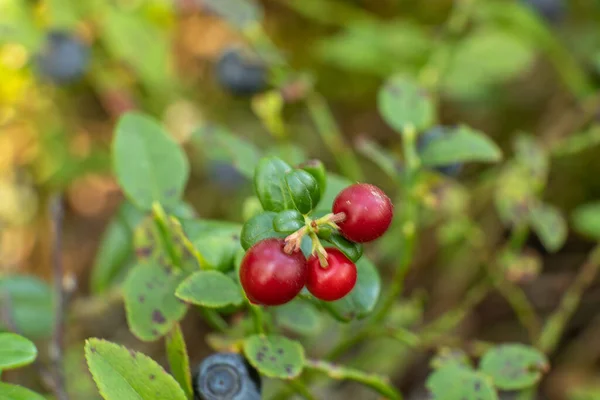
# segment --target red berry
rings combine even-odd
[[[258,242],[248,250],[242,261],[240,269],[240,281],[248,298],[252,303],[271,306],[284,304],[292,300],[302,289],[306,283],[307,262],[301,251],[288,255],[283,250],[284,243],[282,239],[271,238]]]
[[[311,256],[308,261],[307,288],[315,297],[325,301],[332,301],[337,300],[345,296],[354,288],[357,278],[357,269],[354,263],[345,256],[341,251],[336,248],[326,248],[327,254],[328,267],[322,267],[317,256]]]
[[[391,223],[393,215],[393,206],[391,201],[383,191],[374,185],[361,183],[352,185],[341,191],[335,199],[333,205],[332,211],[336,214],[344,212],[347,216],[343,222],[338,223],[341,234],[351,241],[362,243],[371,241],[383,235],[386,231]]]

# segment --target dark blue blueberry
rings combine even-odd
[[[89,47],[82,41],[72,33],[60,31],[53,31],[48,34],[44,45],[40,52],[35,56],[35,61],[38,71],[42,77],[47,79],[57,84],[67,84],[79,80],[85,72],[89,63],[90,53]]]
[[[194,380],[194,384],[195,400],[261,400],[261,381],[260,376],[256,370],[246,361],[244,357],[236,353],[216,353],[204,359],[200,365]]]
[[[437,126],[425,132],[420,135],[417,142],[417,150],[419,153],[423,152],[426,147],[431,143],[441,138],[445,135],[451,134],[449,129],[441,126]],[[453,177],[458,175],[461,172],[463,164],[458,163],[443,166],[439,166],[432,168],[435,170],[444,175]]]
[[[260,92],[266,89],[268,77],[267,69],[264,64],[250,59],[246,56],[238,49],[227,49],[221,56],[216,65],[216,76],[219,84],[233,94],[238,95],[252,95]]]
[[[557,23],[564,19],[567,11],[566,5],[564,0],[523,0],[524,4],[525,4],[533,9],[541,16],[546,20],[552,23]]]
[[[212,161],[208,167],[208,175],[210,180],[223,191],[235,191],[245,184],[247,180],[232,164],[222,161]]]

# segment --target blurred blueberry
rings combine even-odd
[[[267,70],[264,64],[249,59],[238,49],[229,49],[224,51],[216,65],[216,74],[219,84],[233,94],[238,95],[252,95],[262,91],[267,87]]]
[[[210,180],[217,186],[224,191],[234,191],[246,183],[246,178],[230,163],[222,161],[212,161],[208,167],[208,175]]]
[[[36,55],[35,60],[38,70],[41,76],[57,84],[64,84],[73,82],[81,78],[85,72],[89,63],[90,54],[89,47],[77,37],[71,33],[60,31],[52,31],[47,35],[45,43],[41,51]]]
[[[239,354],[233,353],[216,353],[204,359],[200,365],[194,380],[194,384],[195,400],[260,400],[261,396],[261,381],[260,376],[256,370]]]
[[[417,150],[419,153],[423,152],[426,147],[431,143],[441,138],[445,135],[449,134],[449,129],[441,126],[437,126],[425,132],[420,135],[417,142]],[[432,168],[435,170],[444,175],[453,177],[458,175],[461,172],[463,164],[458,163],[443,166],[439,166]]]
[[[523,0],[524,4],[525,4],[533,9],[541,16],[548,21],[553,23],[557,23],[561,21],[565,16],[567,10],[564,0]]]

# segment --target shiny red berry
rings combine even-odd
[[[240,282],[249,300],[255,304],[271,306],[284,304],[290,301],[301,291],[305,284],[307,272],[307,262],[301,251],[288,255],[283,250],[284,243],[282,239],[271,238],[258,242],[248,250],[242,261],[240,269]]]
[[[361,183],[352,185],[341,191],[334,201],[332,210],[336,214],[344,212],[347,218],[342,222],[338,223],[341,234],[351,241],[362,243],[371,241],[383,235],[391,224],[393,213],[393,204],[387,195],[380,189],[374,185]]]
[[[308,263],[308,271],[306,285],[309,292],[319,299],[326,301],[334,301],[340,299],[345,296],[354,288],[357,278],[357,269],[354,263],[345,256],[341,251],[336,248],[326,248],[327,254],[328,267],[322,267],[317,256],[310,256]]]

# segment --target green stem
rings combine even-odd
[[[212,328],[220,332],[226,332],[229,327],[227,323],[219,313],[215,310],[203,307],[197,307],[203,317],[204,321]]]
[[[176,266],[180,268],[182,267],[182,260],[181,255],[177,252],[173,243],[168,225],[168,217],[164,209],[160,203],[154,201],[152,208],[155,224],[159,233],[160,239],[172,263]]]
[[[355,369],[339,366],[325,361],[317,360],[305,360],[305,369],[312,370],[323,373],[333,379],[340,380],[351,380],[362,384],[372,389],[389,399],[396,400],[401,400],[402,396],[399,391],[390,384],[386,378],[378,375],[366,373]]]
[[[350,179],[356,181],[360,181],[363,177],[361,168],[355,155],[352,149],[346,142],[325,100],[320,94],[314,92],[308,95],[305,101],[310,115],[323,141],[335,158],[341,172]]]
[[[252,316],[254,324],[255,333],[260,334],[266,334],[265,325],[263,310],[258,306],[257,306],[250,304],[250,309]]]
[[[582,266],[574,281],[564,295],[559,306],[556,310],[549,318],[544,326],[538,342],[538,347],[546,353],[551,353],[556,347],[565,329],[568,322],[580,303],[583,293],[591,284],[598,273],[600,266],[600,245],[597,245],[589,255],[587,260]]]

